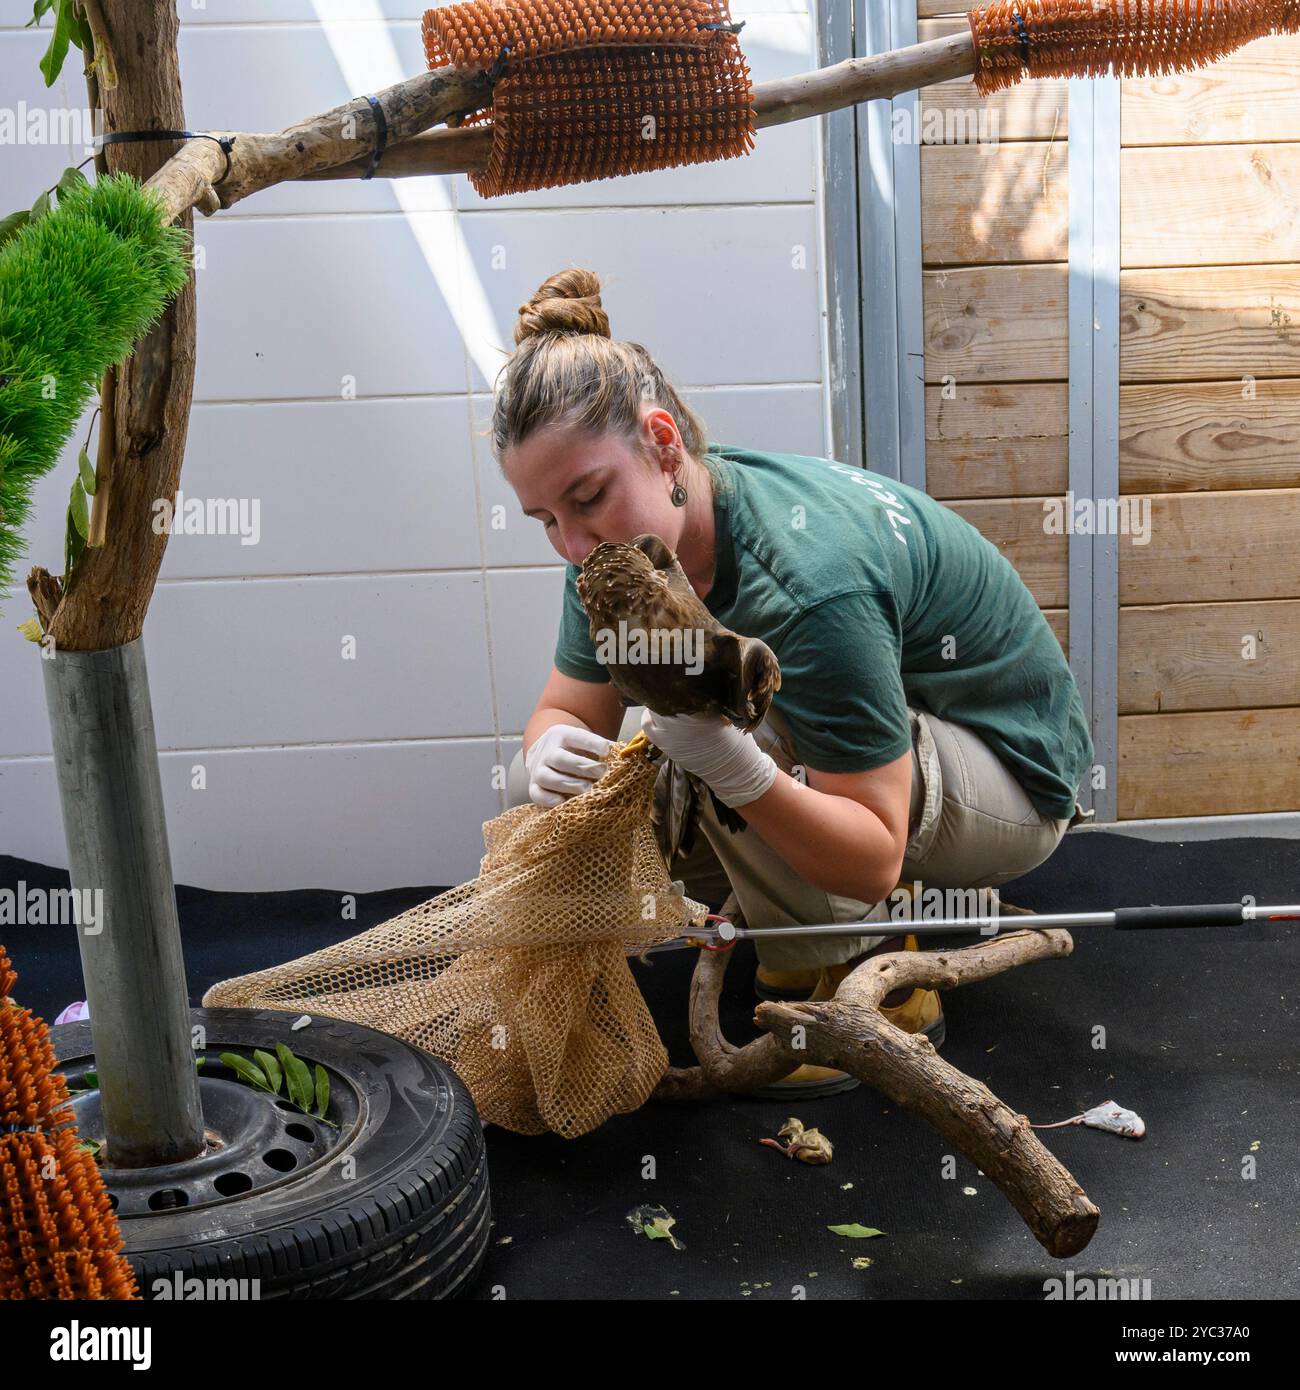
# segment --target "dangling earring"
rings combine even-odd
[[[688,498],[687,490],[676,480],[677,476],[674,470],[674,485],[670,495],[671,499],[673,505],[680,508],[686,505]]]

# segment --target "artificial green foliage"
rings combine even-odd
[[[123,364],[137,340],[161,318],[169,302],[187,282],[191,265],[189,233],[166,223],[156,194],[124,172],[91,182],[65,178],[54,209],[28,218],[0,249],[0,593],[8,586],[23,545],[20,536],[35,482],[51,470],[109,366]]]

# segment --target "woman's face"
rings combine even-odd
[[[653,467],[622,438],[595,436],[554,426],[537,431],[521,444],[507,450],[502,461],[504,475],[513,488],[525,513],[541,521],[552,545],[563,558],[579,566],[594,547],[603,541],[627,541],[646,532],[657,534],[675,551],[678,545],[685,511],[671,505],[672,456],[665,458],[663,467]],[[676,425],[667,411],[650,409],[642,418],[642,430],[646,447],[682,446]]]

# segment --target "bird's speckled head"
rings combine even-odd
[[[594,624],[593,606],[599,610],[601,620],[614,619],[651,601],[661,604],[668,602],[667,595],[671,592],[682,606],[681,611],[660,614],[667,624],[672,618],[699,622],[701,613],[708,622],[714,621],[698,598],[674,553],[659,536],[644,533],[628,542],[604,542],[594,547],[583,563],[576,585],[580,600]]]

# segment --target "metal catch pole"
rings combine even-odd
[[[201,1153],[205,1143],[197,1075],[189,1033],[189,1009],[143,643],[141,637],[125,645],[92,652],[57,650],[42,662],[74,904],[105,1127],[104,1163],[114,1167],[135,1168],[172,1163]],[[85,912],[86,894],[99,911]]]

